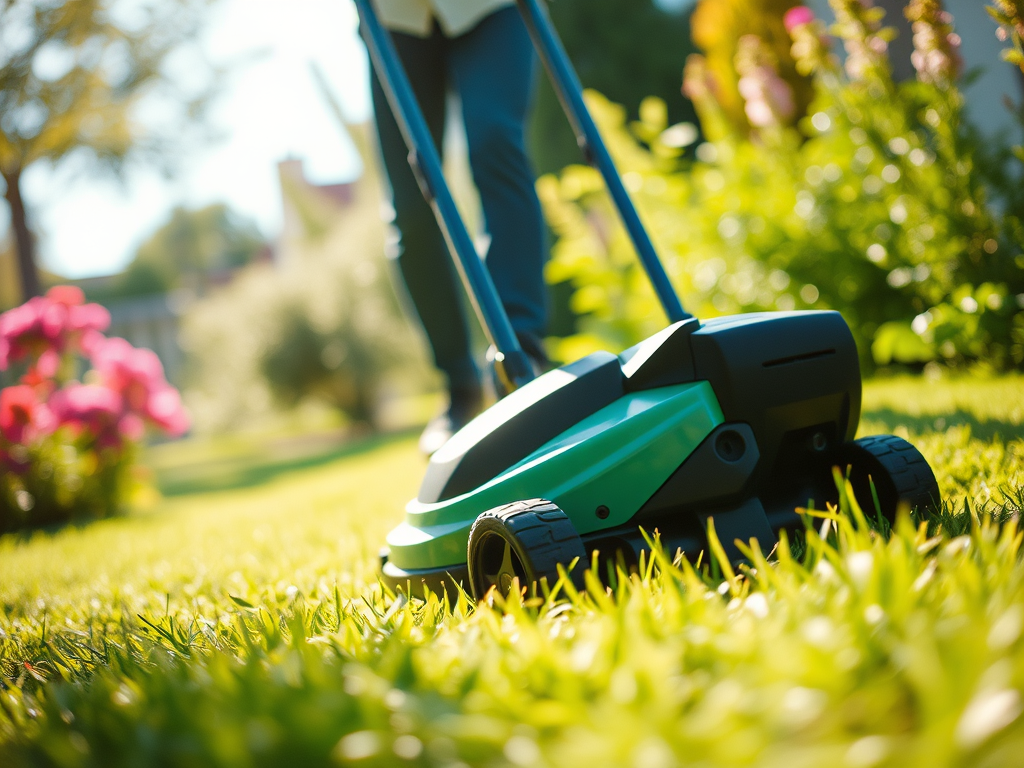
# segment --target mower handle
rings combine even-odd
[[[496,349],[495,361],[499,374],[511,388],[517,388],[535,378],[531,364],[520,345],[489,274],[459,213],[444,177],[438,152],[389,33],[381,24],[370,0],[354,0],[364,32],[364,37],[370,57],[409,152],[409,163],[425,198],[431,206],[472,305],[489,340]]]

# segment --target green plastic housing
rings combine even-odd
[[[405,520],[386,537],[392,563],[403,570],[441,568],[465,562],[469,530],[478,515],[491,508],[523,499],[542,497],[554,502],[569,516],[580,535],[625,524],[698,446],[725,419],[709,382],[700,381],[628,394],[574,425],[492,480],[466,494],[436,503],[424,503],[414,498],[407,506]]]

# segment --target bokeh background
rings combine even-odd
[[[405,299],[386,258],[388,213],[375,155],[365,56],[353,6],[339,0],[234,0],[149,3],[125,0],[110,5],[110,20],[152,46],[146,78],[120,82],[124,125],[107,125],[118,141],[84,132],[60,151],[39,151],[22,165],[18,184],[34,246],[40,287],[72,282],[112,312],[112,333],[155,351],[191,410],[194,434],[260,429],[338,432],[401,428],[428,418],[439,403],[419,332],[401,313]],[[854,326],[866,369],[1019,368],[1022,360],[1019,159],[1023,81],[982,2],[953,0],[944,4],[955,20],[957,62],[942,82],[922,83],[912,27],[899,0],[877,2],[886,18],[860,21],[885,56],[884,69],[836,77],[795,60],[782,21],[789,0],[561,0],[550,9],[633,192],[687,305],[704,316],[757,309],[839,308]],[[564,361],[599,347],[622,348],[656,329],[661,319],[593,173],[585,170],[550,87],[541,81],[529,134],[552,235],[550,353]],[[483,235],[455,102],[445,141],[446,170],[471,228]],[[59,85],[85,47],[57,31],[30,66],[35,88]],[[23,301],[10,205],[0,207],[0,309]],[[788,100],[762,124],[751,120],[760,76]],[[16,51],[17,7],[64,7],[61,3],[13,3],[5,29]],[[712,91],[703,98],[696,67],[682,90],[686,61],[704,67]],[[827,29],[836,16],[826,0],[809,3]],[[850,55],[839,38],[832,43],[838,73]],[[93,64],[116,74],[116,50]],[[763,44],[741,51],[744,35],[756,35]],[[930,108],[942,117],[943,131],[927,123]],[[22,104],[22,122],[41,118]],[[144,31],[156,19],[163,25],[159,36]],[[19,131],[11,110],[5,131]]]

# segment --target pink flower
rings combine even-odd
[[[126,411],[139,415],[173,436],[184,434],[189,427],[189,419],[182,406],[179,394],[165,379],[163,369],[159,359],[151,350],[136,348],[122,338],[111,338],[96,347],[92,355],[92,362],[102,381],[121,395]]]
[[[812,10],[805,6],[797,6],[788,10],[785,14],[783,21],[786,29],[791,35],[796,28],[804,25],[813,23],[815,20],[815,16]]]
[[[118,427],[122,417],[123,401],[118,393],[106,386],[91,384],[73,384],[54,393],[49,402],[50,408],[61,423],[84,429],[96,437],[98,444],[105,447],[121,445],[121,433]]]
[[[57,286],[49,291],[46,296],[33,298],[21,305],[0,315],[0,370],[6,370],[9,364],[27,358],[38,360],[42,355],[48,355],[48,359],[37,364],[41,372],[50,371],[44,375],[55,376],[60,366],[60,357],[69,351],[88,348],[95,345],[97,335],[110,325],[110,316],[106,309],[96,304],[84,304],[84,294],[75,286]]]
[[[66,307],[72,307],[82,305],[85,299],[83,291],[79,288],[75,286],[55,286],[47,291],[46,298],[57,304],[60,304]]]
[[[99,304],[91,303],[72,307],[69,311],[68,324],[70,331],[77,332],[95,331],[102,332],[109,328],[111,320],[109,311]]]
[[[172,436],[177,437],[187,432],[190,426],[190,420],[182,404],[178,391],[169,385],[153,393],[147,404],[146,414],[156,425]]]
[[[21,359],[29,355],[37,355],[51,346],[53,341],[60,335],[62,315],[66,316],[66,308],[57,308],[44,297],[34,297],[24,304],[0,315],[0,336],[6,340],[7,348],[4,363]]]
[[[56,425],[51,411],[45,404],[39,402],[35,392],[31,387],[24,385],[17,385],[0,390],[0,436],[12,443],[26,444],[36,438],[52,431]]]
[[[84,423],[100,418],[119,417],[122,405],[122,400],[119,394],[108,387],[94,384],[73,384],[54,393],[49,404],[61,422]]]
[[[736,70],[740,76],[737,87],[744,100],[744,109],[750,124],[757,129],[787,124],[795,114],[795,104],[792,90],[788,83],[780,77],[775,67],[775,62],[770,51],[760,38],[755,35],[744,35],[739,39],[735,61]]]
[[[141,440],[145,432],[145,425],[142,419],[134,413],[128,413],[121,417],[117,425],[117,430],[121,437],[127,440],[135,442]]]
[[[150,392],[166,384],[163,369],[159,359],[151,350],[135,348],[126,340],[114,337],[106,340],[95,348],[91,357],[93,365],[105,384],[121,394],[125,398],[128,408],[137,411],[143,411],[149,398]]]
[[[944,87],[949,86],[960,74],[964,65],[960,54],[961,38],[953,31],[953,16],[943,9],[940,0],[912,0],[904,13],[912,23],[914,51],[911,56],[911,61],[917,72],[919,81]]]
[[[44,378],[51,378],[55,377],[59,370],[61,361],[60,356],[53,348],[43,351],[39,358],[35,367],[35,372],[40,376]]]

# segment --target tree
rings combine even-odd
[[[207,286],[212,275],[249,264],[264,247],[265,241],[254,223],[221,203],[197,209],[175,208],[166,224],[157,229],[139,248],[120,281],[123,295],[140,295],[165,292],[182,286],[201,293]]]
[[[188,94],[182,90],[181,78],[170,76],[170,54],[195,36],[203,10],[211,0],[145,0],[120,4],[110,0],[0,0],[0,168],[11,218],[23,298],[40,293],[34,242],[21,186],[24,171],[37,162],[59,164],[73,155],[85,156],[100,167],[119,174],[130,160],[168,161],[199,116],[210,93]],[[160,103],[160,129],[143,121],[140,106]]]

